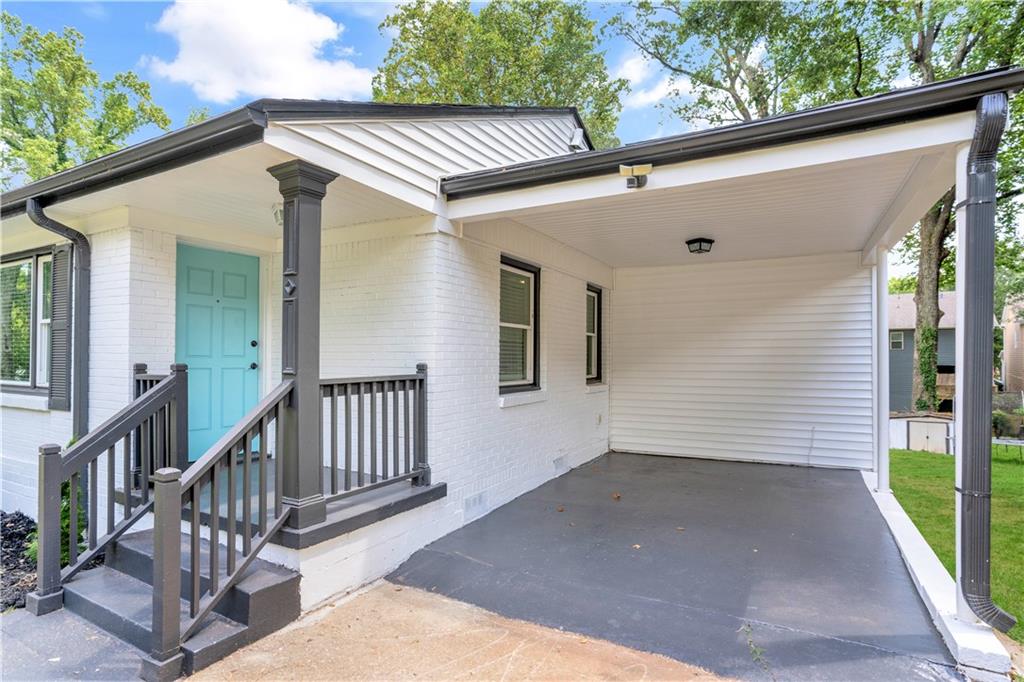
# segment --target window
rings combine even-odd
[[[499,384],[501,392],[505,393],[539,388],[539,340],[537,332],[538,317],[536,308],[539,297],[539,269],[534,266],[503,256],[500,277],[499,362]]]
[[[904,331],[891,331],[889,334],[889,342],[890,350],[900,351],[904,350]]]
[[[47,251],[13,259],[0,265],[0,325],[2,329],[2,349],[0,357],[0,380],[9,385],[31,388],[45,388],[49,385],[50,371],[50,333],[51,329],[53,256]]]
[[[600,288],[588,284],[586,294],[586,378],[588,383],[599,383],[601,379],[601,309],[602,293]]]

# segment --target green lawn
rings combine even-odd
[[[995,602],[1018,618],[1018,625],[1008,634],[1018,642],[1024,642],[1024,593],[1024,460],[1017,446],[993,446],[992,545],[992,589]],[[891,486],[897,498],[950,573],[955,572],[954,479],[954,458],[950,456],[906,450],[891,450]]]

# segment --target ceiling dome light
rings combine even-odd
[[[705,237],[691,238],[685,242],[690,253],[699,254],[709,253],[714,243],[713,239]]]

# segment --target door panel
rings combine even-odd
[[[259,278],[259,261],[256,257],[178,244],[177,255],[176,360],[189,365],[189,439],[190,459],[195,460],[254,406],[258,399],[258,370],[254,365],[258,362],[259,346],[251,343],[258,340]]]

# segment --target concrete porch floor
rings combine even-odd
[[[857,472],[611,453],[546,484],[419,551],[388,578],[394,582],[423,588],[511,617],[602,638],[640,650],[663,654],[721,675],[746,679],[843,680],[961,679],[918,596],[891,535]]]

